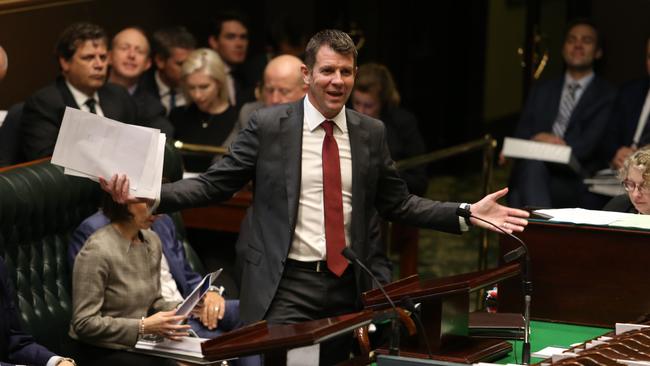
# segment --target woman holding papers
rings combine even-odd
[[[645,148],[635,152],[625,160],[619,172],[619,177],[627,194],[621,195],[614,198],[604,207],[604,210],[645,214],[650,214],[650,148]]]
[[[191,102],[188,106],[176,108],[170,112],[170,119],[175,128],[175,139],[188,143],[218,146],[228,146],[237,134],[236,123],[238,117],[236,109],[229,102],[229,87],[225,66],[218,53],[203,47],[192,52],[182,66],[181,73],[181,80],[184,92]],[[198,156],[184,155],[185,170],[204,172],[213,160],[212,156]]]
[[[103,201],[103,212],[112,222],[96,232],[90,237],[77,256],[73,272],[73,314],[69,333],[71,337],[85,343],[81,348],[80,358],[89,364],[156,364],[165,364],[164,360],[121,351],[133,347],[141,335],[152,334],[175,340],[188,335],[189,325],[178,324],[184,317],[175,315],[176,302],[165,302],[161,296],[160,285],[161,244],[158,236],[149,229],[154,219],[145,203],[122,205],[115,202],[107,195]]]

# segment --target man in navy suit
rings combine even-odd
[[[9,277],[4,259],[0,256],[0,366],[8,366],[16,363],[21,364],[29,364],[41,366],[74,366],[74,360],[57,356],[42,346],[35,342],[34,338],[21,330],[19,315],[15,302],[15,295]],[[8,67],[8,59],[4,49],[0,45],[0,82],[5,77]]]
[[[566,66],[566,72],[562,77],[539,83],[531,91],[523,111],[514,136],[518,138],[553,144],[570,146],[581,167],[581,172],[575,172],[566,167],[556,166],[533,160],[521,160],[516,162],[511,177],[511,193],[508,201],[512,206],[571,207],[601,208],[603,202],[594,195],[588,192],[582,181],[584,177],[607,165],[597,150],[604,133],[614,96],[614,88],[606,81],[594,74],[594,62],[602,56],[598,31],[592,23],[586,20],[579,20],[570,24],[566,33],[562,53]]]
[[[74,361],[68,358],[64,358],[56,355],[44,347],[35,342],[32,336],[22,331],[20,324],[18,311],[15,301],[15,295],[8,274],[4,259],[0,256],[0,365],[26,364],[42,366],[74,366]]]
[[[188,296],[201,279],[201,275],[191,269],[185,255],[182,242],[177,238],[175,225],[171,217],[167,215],[158,215],[151,228],[161,239],[163,255],[163,260],[161,264],[161,289],[163,297],[168,301],[179,301]],[[202,338],[211,338],[240,326],[239,313],[239,300],[225,300],[217,291],[209,291],[204,298],[200,318],[200,322],[194,318],[189,319],[189,323],[194,331]],[[83,221],[72,235],[68,250],[68,258],[71,269],[73,267],[75,258],[90,235],[99,229],[109,224],[109,219],[100,211],[99,211]]]
[[[646,39],[645,57],[647,76],[626,83],[620,87],[607,128],[607,132],[603,141],[604,155],[614,169],[618,169],[622,167],[624,161],[638,148],[650,144],[650,35]]]
[[[107,48],[107,36],[104,30],[97,25],[89,23],[75,23],[64,30],[57,43],[56,51],[61,73],[55,82],[38,91],[26,100],[20,124],[24,156],[28,161],[52,155],[57,138],[65,108],[70,107],[93,113],[126,123],[135,123],[137,114],[135,103],[123,87],[106,82],[108,53]]]

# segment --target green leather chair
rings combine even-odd
[[[67,264],[67,248],[71,234],[82,221],[96,211],[102,192],[97,184],[87,179],[63,175],[63,169],[48,162],[39,162],[30,165],[16,167],[0,173],[0,255],[5,258],[11,279],[16,288],[16,294],[23,327],[35,337],[37,341],[55,352],[60,352],[66,339],[71,315],[71,270]],[[174,180],[182,178],[182,164],[175,147],[168,145],[165,152],[164,175]],[[184,241],[187,258],[193,269],[200,273],[205,271],[197,255],[188,243]],[[185,238],[181,215],[175,212],[172,216],[177,225],[179,238]]]

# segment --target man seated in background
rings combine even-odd
[[[95,24],[80,22],[67,27],[60,36],[56,46],[56,55],[60,66],[61,74],[55,82],[38,91],[26,100],[20,125],[24,155],[28,161],[52,155],[57,138],[65,108],[71,107],[126,123],[137,123],[136,106],[129,94],[123,87],[106,82],[108,58],[107,35],[102,28]]]
[[[628,82],[621,86],[614,104],[603,143],[604,155],[613,169],[620,169],[627,158],[639,148],[650,143],[650,35],[646,39],[645,59],[647,75],[642,78]]]
[[[255,100],[254,89],[261,75],[265,60],[249,58],[249,29],[246,18],[241,14],[234,12],[223,12],[212,19],[208,41],[209,46],[218,53],[226,65],[226,69],[230,91],[229,99],[231,104],[240,108],[243,104]]]
[[[167,214],[158,216],[150,228],[160,237],[163,255],[161,261],[160,272],[161,290],[164,301],[181,301],[186,298],[201,280],[202,276],[191,269],[185,255],[182,241],[177,238],[175,225],[171,217]],[[239,318],[239,300],[224,300],[217,288],[211,287],[209,291],[205,296],[202,310],[199,319],[191,318],[187,321],[201,338],[213,338],[222,333],[236,328],[241,325]],[[73,267],[75,258],[88,238],[99,229],[109,224],[109,219],[99,210],[98,212],[85,219],[74,232],[68,247],[68,260],[71,268]]]
[[[153,58],[156,68],[155,72],[150,72],[145,74],[141,81],[141,87],[152,94],[159,98],[166,111],[167,116],[173,108],[183,106],[187,104],[180,85],[181,79],[181,68],[183,63],[189,55],[196,47],[196,41],[193,35],[184,27],[177,26],[157,30],[153,35]]]
[[[140,77],[151,67],[150,48],[146,35],[142,29],[135,27],[128,27],[116,34],[111,41],[111,48],[108,54],[108,62],[110,66],[109,77],[109,82],[125,87],[137,105],[137,121],[148,121],[148,126],[159,129],[169,137],[173,136],[174,129],[170,122],[165,116],[165,110],[158,97],[139,86]]]
[[[566,73],[561,77],[541,82],[532,89],[521,116],[514,137],[553,144],[570,146],[581,167],[581,172],[574,172],[565,167],[561,167],[534,160],[518,160],[513,168],[510,187],[509,204],[515,207],[531,206],[546,207],[579,207],[600,209],[605,200],[587,191],[587,186],[583,184],[583,177],[592,175],[597,169],[603,168],[606,164],[598,152],[599,145],[604,135],[606,124],[614,97],[615,90],[609,83],[594,73],[594,62],[601,57],[603,52],[600,46],[600,37],[596,28],[590,21],[578,20],[570,24],[566,33],[562,53],[566,67]]]

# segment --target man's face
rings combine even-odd
[[[62,72],[67,81],[76,88],[88,95],[91,95],[99,89],[105,82],[107,73],[107,44],[102,40],[88,40],[80,43],[72,57],[68,61],[60,57],[59,60]]]
[[[150,67],[151,63],[149,56],[149,45],[147,40],[142,33],[134,29],[126,29],[116,35],[113,40],[112,49],[109,53],[109,63],[112,67],[112,71],[124,78],[133,79],[137,79]]]
[[[337,53],[328,46],[321,46],[316,55],[315,63],[311,71],[304,65],[302,66],[303,78],[304,82],[308,85],[308,96],[310,101],[314,106],[318,110],[327,118],[333,118],[341,111],[348,99],[352,90],[356,73],[353,54],[345,55]]]
[[[297,69],[295,72],[287,73],[281,73],[280,70],[269,70],[264,76],[263,99],[266,106],[271,106],[296,101],[304,96],[306,92],[306,87],[301,80],[301,76]]]
[[[582,70],[591,69],[595,60],[599,59],[602,55],[602,51],[597,47],[597,36],[596,32],[591,26],[584,24],[577,24],[570,29],[564,42],[562,54],[566,64],[569,69],[573,69]]]
[[[210,46],[222,57],[223,61],[230,65],[235,65],[243,63],[246,58],[248,43],[248,31],[243,24],[235,20],[222,22],[221,32],[218,37],[210,37]]]
[[[170,52],[170,57],[166,59],[161,58],[158,54],[155,58],[156,65],[161,74],[162,78],[169,87],[174,88],[179,87],[181,76],[181,70],[183,62],[186,60],[192,50],[183,48],[179,48],[173,47]]]

